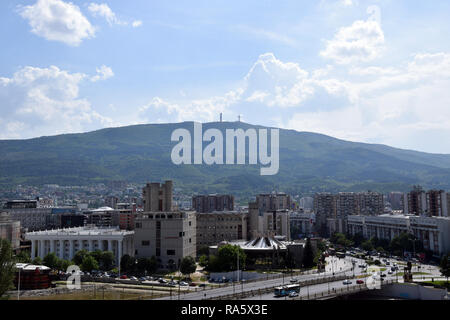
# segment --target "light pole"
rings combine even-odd
[[[18,268],[19,272],[18,273],[18,292],[17,299],[20,300],[20,270],[22,269]]]

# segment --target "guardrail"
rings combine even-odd
[[[276,286],[271,286],[259,289],[243,291],[243,292],[236,293],[225,295],[213,297],[205,300],[230,300],[243,299],[249,297],[256,296],[268,293],[273,292],[275,288],[281,285],[274,285]],[[308,286],[318,284],[343,280],[348,279],[348,277],[344,275],[339,276],[334,276],[315,279],[300,281],[296,283],[302,286]]]

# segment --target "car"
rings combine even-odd
[[[179,283],[180,286],[189,286],[189,284],[187,282],[181,281]]]
[[[146,281],[147,280],[146,277],[141,277],[140,276],[139,281]]]
[[[204,283],[202,283],[197,286],[201,287],[206,287],[206,284]]]
[[[347,279],[343,281],[343,284],[346,285],[353,284],[351,283],[353,282],[348,279]]]
[[[164,284],[168,282],[168,281],[162,278],[161,278],[157,281],[160,283],[164,283]]]
[[[293,283],[297,283],[298,281],[298,279],[294,278],[290,279],[290,282]]]
[[[289,295],[289,297],[293,298],[291,297],[297,297],[300,295],[298,293],[294,291],[295,292],[290,292]]]
[[[137,281],[139,279],[134,276],[131,276],[130,279],[131,280]]]
[[[122,275],[121,274],[120,279],[128,279],[127,275]]]
[[[355,282],[358,284],[364,284],[364,280],[359,279]]]
[[[171,281],[166,284],[173,286],[175,286],[177,283],[176,282],[172,280],[173,281]]]
[[[390,270],[389,269],[388,274],[392,275],[390,274],[393,274],[393,272],[394,271]]]
[[[387,265],[385,266],[389,266],[390,264],[390,262],[388,261],[384,263]]]
[[[386,277],[386,274],[380,274],[381,279],[382,278]]]

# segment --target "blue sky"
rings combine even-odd
[[[305,131],[319,132],[347,140],[386,144],[397,147],[437,153],[450,153],[450,22],[448,18],[450,3],[446,1],[376,0],[260,1],[123,1],[1,0],[0,6],[0,139],[15,139],[74,132],[82,132],[107,127],[143,123],[190,121],[217,121],[222,111],[226,120],[235,121],[240,113],[246,122]]]

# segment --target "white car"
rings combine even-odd
[[[346,285],[353,284],[351,283],[353,282],[348,279],[347,279],[343,281],[343,284]]]
[[[300,295],[296,292],[291,292],[289,295],[289,297],[296,297]]]

